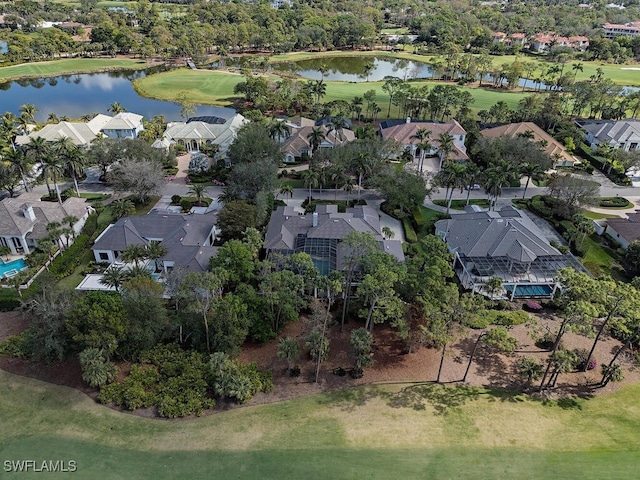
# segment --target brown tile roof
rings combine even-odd
[[[574,162],[577,160],[567,152],[563,145],[544,131],[533,122],[518,122],[487,129],[481,131],[482,136],[486,138],[496,138],[502,136],[514,137],[525,132],[531,132],[533,135],[533,141],[538,142],[543,140],[548,143],[544,150],[547,154],[553,158],[554,154],[559,154],[565,161]]]

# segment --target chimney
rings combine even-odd
[[[26,205],[24,208],[24,217],[33,222],[37,219],[36,218],[32,205]]]
[[[407,116],[406,120],[406,124],[407,124],[411,123],[411,117]]]
[[[318,213],[316,212],[314,212],[312,218],[312,225],[313,227],[317,227],[318,225]]]

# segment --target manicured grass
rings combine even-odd
[[[177,69],[169,72],[165,72],[134,80],[134,87],[141,95],[158,99],[174,101],[183,92],[194,102],[199,104],[228,105],[239,96],[233,92],[235,85],[245,80],[241,75],[217,71]]]
[[[76,391],[0,371],[1,451],[2,460],[37,459],[75,460],[79,466],[74,478],[116,478],[294,478],[331,479],[352,478],[479,478],[558,479],[635,478],[640,446],[640,426],[639,385],[630,386],[614,394],[596,398],[541,402],[507,392],[472,388],[441,387],[437,385],[361,387],[301,398],[276,404],[236,409],[199,419],[168,422],[148,419],[109,410]]]
[[[180,93],[185,93],[190,100],[199,104],[228,105],[240,97],[232,92],[236,84],[245,80],[242,76],[225,72],[215,71],[179,69],[165,72],[134,80],[135,89],[142,95],[163,100],[175,101]],[[361,96],[368,90],[376,90],[376,102],[381,109],[379,118],[385,118],[389,103],[389,95],[381,89],[384,82],[364,82],[354,83],[326,81],[327,92],[321,101],[326,102],[337,100],[351,101],[355,96]],[[475,100],[471,107],[474,112],[483,109],[487,110],[499,100],[503,100],[514,110],[517,106],[519,101],[527,95],[519,92],[468,87],[460,87],[462,91],[469,91],[473,96]],[[443,83],[434,81],[419,81],[410,83],[415,86],[426,85],[432,86]],[[398,116],[397,108],[392,106],[391,117]]]
[[[424,237],[429,234],[433,234],[433,227],[436,221],[445,218],[450,218],[446,214],[433,210],[423,206],[419,206],[424,220],[424,224],[417,230],[418,239],[422,239]]]
[[[604,274],[611,275],[615,277],[619,277],[618,259],[614,252],[610,249],[605,247],[601,244],[601,238],[594,234],[585,238],[584,243],[587,253],[581,261],[589,270],[593,274],[597,276]]]
[[[592,220],[596,220],[610,218],[620,218],[620,216],[612,213],[604,213],[589,211],[585,211],[581,213],[587,218],[588,218]]]
[[[467,204],[467,200],[457,200],[453,199],[451,205],[451,210],[463,210]],[[469,205],[478,205],[484,208],[489,208],[489,203],[487,199],[469,199]],[[433,201],[433,203],[440,206],[446,207],[448,202],[442,199],[437,199]]]
[[[280,180],[280,185],[283,186],[286,184],[291,185],[292,188],[296,189],[300,189],[305,188],[303,180],[301,179],[284,178]]]
[[[4,81],[18,78],[31,77],[49,77],[63,74],[82,73],[120,69],[140,69],[145,68],[149,65],[146,61],[138,59],[111,59],[98,58],[94,59],[64,59],[45,62],[40,62],[16,65],[0,68],[0,80]]]

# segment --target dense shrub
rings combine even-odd
[[[464,325],[465,325],[473,329],[483,329],[491,325],[512,326],[526,323],[530,318],[528,314],[522,310],[508,311],[484,310],[465,320]]]
[[[410,243],[417,243],[418,241],[417,235],[415,231],[412,223],[409,218],[402,218],[402,222],[405,234],[406,241]]]
[[[196,153],[191,156],[188,168],[190,178],[194,175],[198,175],[209,174],[211,167],[211,163],[209,159],[205,154],[201,153]]]
[[[589,351],[585,349],[574,349],[573,352],[576,355],[577,359],[576,369],[579,371],[583,371],[585,369],[585,365],[589,354]],[[597,366],[597,361],[592,357],[589,361],[587,366],[587,370],[594,370]]]
[[[89,236],[85,234],[81,234],[76,239],[74,243],[65,251],[56,258],[49,267],[49,271],[53,274],[59,277],[64,277],[72,274],[76,267],[80,265],[85,250],[89,248],[90,244],[90,240]]]
[[[25,332],[15,335],[10,336],[0,343],[0,356],[3,355],[19,358],[26,356],[25,346]]]
[[[21,305],[21,301],[17,298],[4,297],[0,297],[0,311],[6,312],[7,311],[11,311],[17,308]]]
[[[179,195],[172,195],[171,200],[171,204],[175,205],[179,205],[181,201],[182,197]]]
[[[413,209],[413,219],[415,223],[418,228],[424,226],[425,222],[425,221],[424,217],[422,213],[422,209],[418,207],[417,207]]]
[[[81,232],[81,234],[87,235],[91,239],[96,232],[98,227],[98,213],[93,213],[89,215]]]
[[[622,197],[601,197],[598,203],[599,207],[606,208],[623,208],[633,206],[626,198]]]
[[[109,383],[113,382],[117,374],[117,367],[107,359],[102,350],[95,348],[88,348],[80,353],[79,358],[81,366],[83,380],[92,387],[100,387]]]

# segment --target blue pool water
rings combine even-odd
[[[549,285],[517,285],[514,297],[526,298],[531,297],[546,297],[551,295],[552,289]],[[513,289],[513,286],[506,286],[505,289],[510,295]]]
[[[16,272],[18,272],[27,267],[25,260],[21,258],[21,259],[16,260],[6,263],[0,259],[0,278],[4,278],[9,271],[9,276]]]

